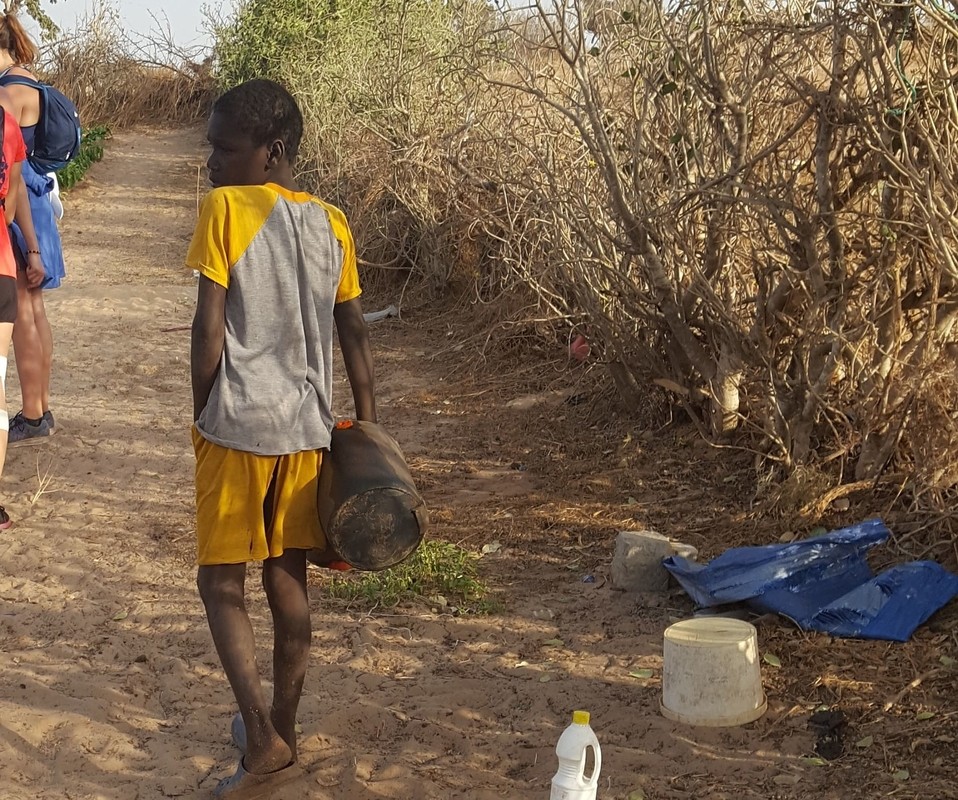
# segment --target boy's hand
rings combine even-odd
[[[352,391],[357,419],[377,423],[377,418],[374,389],[374,371],[366,324],[363,315],[360,300],[358,298],[334,305],[334,316],[347,374]]]
[[[45,271],[40,254],[34,253],[27,253],[26,278],[27,285],[31,289],[39,288],[45,277]]]

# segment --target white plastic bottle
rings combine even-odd
[[[598,781],[601,766],[601,752],[598,740],[589,724],[591,715],[585,711],[574,711],[573,722],[561,735],[556,747],[559,764],[558,770],[552,780],[551,800],[596,800]],[[587,759],[589,749],[593,750],[593,760],[591,773],[586,777]]]

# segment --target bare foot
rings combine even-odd
[[[242,758],[233,775],[220,781],[213,791],[213,798],[235,798],[235,800],[270,800],[278,788],[300,777],[302,773],[297,764],[291,764],[279,770],[261,775],[250,773],[247,769]]]
[[[271,720],[274,727],[278,734],[286,743],[290,749],[293,762],[297,757],[297,741],[295,717],[283,718],[275,709],[271,711]]]
[[[247,772],[256,775],[262,775],[278,771],[290,765],[295,759],[291,749],[281,737],[277,735],[269,743],[266,747],[247,751],[242,760],[243,766]]]
[[[272,713],[271,720],[278,734],[286,742],[291,754],[291,761],[297,761],[297,746],[295,726],[295,720],[290,724],[280,724]],[[231,737],[235,746],[245,755],[247,748],[247,740],[245,726],[242,716],[237,712],[234,716],[231,723]]]

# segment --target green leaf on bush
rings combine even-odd
[[[79,183],[93,164],[101,160],[104,154],[104,142],[109,136],[109,129],[104,125],[83,130],[80,147],[74,159],[57,173],[58,182],[61,190],[67,190]]]

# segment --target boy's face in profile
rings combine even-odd
[[[269,174],[269,145],[255,145],[248,134],[239,130],[237,125],[230,117],[214,111],[209,120],[207,132],[207,140],[212,150],[207,162],[210,182],[214,187],[248,185],[261,185],[266,182]]]

